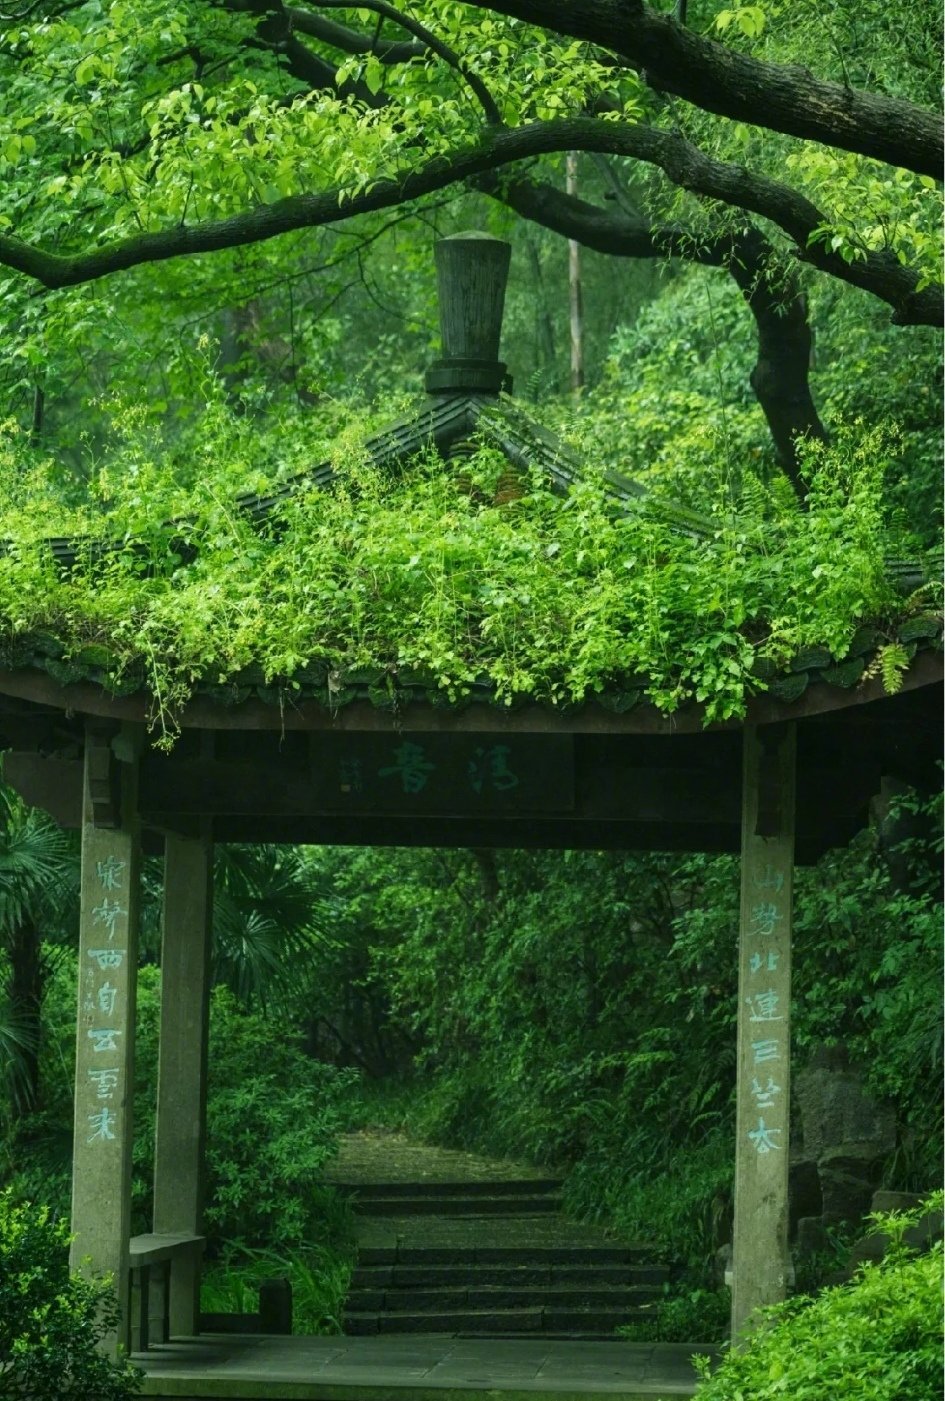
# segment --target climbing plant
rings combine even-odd
[[[159,738],[172,737],[177,713],[197,687],[264,685],[283,703],[305,688],[338,705],[352,682],[367,683],[376,702],[395,703],[398,686],[413,685],[454,701],[486,693],[505,706],[525,698],[561,706],[599,695],[643,696],[667,713],[694,699],[710,721],[733,717],[805,646],[825,648],[825,661],[845,658],[859,624],[874,625],[884,678],[892,690],[912,653],[898,642],[897,624],[934,601],[931,586],[905,598],[883,571],[889,538],[882,498],[883,473],[896,441],[878,429],[841,432],[833,446],[807,444],[808,508],[802,511],[785,481],[768,486],[745,465],[736,497],[725,460],[708,453],[703,519],[694,523],[651,501],[617,508],[602,468],[595,460],[566,495],[539,474],[522,476],[511,500],[496,488],[507,462],[485,444],[459,474],[427,454],[393,474],[373,466],[356,425],[334,443],[335,478],[329,490],[302,485],[280,501],[260,528],[233,501],[238,484],[261,488],[285,478],[287,453],[270,437],[260,451],[258,429],[227,409],[209,376],[210,405],[185,442],[164,453],[153,426],[126,425],[83,506],[70,509],[51,464],[39,460],[26,472],[16,437],[8,441],[0,472],[11,501],[3,521],[11,542],[0,557],[0,652],[9,665],[45,656],[59,680],[92,674],[115,692],[147,689]],[[79,538],[74,563],[63,569],[44,542],[52,530]],[[287,450],[290,461],[320,436],[315,425]]]

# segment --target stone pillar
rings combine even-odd
[[[157,1233],[201,1234],[205,1140],[210,936],[212,905],[212,845],[206,837],[166,836],[165,843],[161,1018],[156,1119],[153,1230]],[[191,1254],[173,1262],[170,1292],[170,1336],[192,1336],[198,1332],[200,1271],[198,1256]]]
[[[732,1342],[749,1329],[753,1310],[784,1299],[790,1270],[788,1247],[788,1175],[789,1153],[791,945],[796,733],[794,724],[744,729],[738,1017],[736,1166],[732,1282]]]
[[[131,731],[112,736],[99,729],[87,729],[84,762],[76,1074],[75,1081],[71,1267],[88,1272],[112,1274],[120,1312],[118,1331],[105,1340],[106,1347],[130,1346],[128,1244],[130,1236],[131,1169],[139,856],[136,802],[138,737]]]

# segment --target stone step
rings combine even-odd
[[[617,1327],[645,1314],[641,1309],[561,1309],[529,1308],[501,1310],[422,1311],[409,1313],[369,1312],[345,1312],[344,1330],[349,1336],[382,1333],[449,1333],[480,1336],[484,1334],[506,1337],[510,1334],[533,1335],[555,1332],[579,1335],[595,1334],[612,1337]]]
[[[606,1264],[621,1265],[652,1264],[652,1250],[645,1245],[537,1246],[524,1245],[506,1246],[415,1246],[393,1243],[382,1245],[360,1245],[358,1252],[358,1266],[449,1266],[486,1265],[573,1266]]]
[[[359,1205],[362,1198],[394,1198],[472,1196],[498,1197],[503,1196],[532,1196],[544,1194],[560,1194],[561,1180],[554,1178],[455,1181],[359,1182],[334,1183],[338,1190],[354,1198],[355,1204]]]
[[[410,1312],[429,1311],[440,1313],[463,1310],[499,1310],[540,1307],[544,1309],[629,1308],[651,1303],[661,1297],[662,1291],[655,1286],[623,1287],[578,1285],[569,1287],[544,1285],[528,1287],[472,1286],[457,1283],[450,1287],[433,1289],[385,1290],[355,1288],[349,1295],[346,1308],[353,1312]]]
[[[447,1287],[463,1284],[471,1287],[496,1286],[560,1285],[569,1284],[627,1286],[662,1285],[671,1277],[668,1267],[662,1265],[597,1263],[593,1259],[585,1263],[509,1264],[486,1265],[475,1263],[439,1265],[359,1265],[352,1274],[351,1290],[364,1288],[373,1290]]]
[[[413,1216],[423,1215],[444,1217],[510,1215],[518,1217],[558,1211],[561,1205],[558,1196],[540,1195],[528,1196],[462,1196],[438,1197],[428,1196],[406,1197],[358,1197],[356,1204],[357,1215],[362,1217]]]

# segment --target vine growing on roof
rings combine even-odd
[[[485,442],[459,471],[428,452],[391,473],[376,468],[363,448],[368,419],[333,437],[334,487],[296,490],[259,526],[236,506],[238,489],[264,489],[324,449],[317,416],[294,430],[290,448],[276,421],[264,429],[227,409],[221,388],[207,379],[207,407],[172,445],[137,411],[118,412],[113,443],[82,507],[71,507],[52,462],[38,462],[20,436],[7,436],[0,464],[7,548],[0,558],[0,654],[5,665],[45,665],[61,681],[92,677],[117,693],[147,691],[158,739],[170,743],[182,708],[198,688],[239,700],[255,686],[285,706],[304,692],[340,706],[359,685],[379,704],[395,705],[406,687],[453,704],[475,696],[508,706],[524,700],[565,707],[599,697],[619,707],[646,700],[667,713],[696,701],[709,722],[742,716],[750,697],[769,688],[805,648],[819,648],[819,666],[848,663],[838,682],[854,685],[872,655],[893,689],[915,650],[899,636],[902,619],[935,606],[929,587],[906,599],[883,569],[891,540],[882,497],[883,467],[897,445],[885,430],[851,427],[830,446],[810,443],[803,452],[811,491],[804,511],[783,479],[765,484],[744,464],[737,501],[731,497],[731,462],[716,461],[717,489],[706,483],[706,530],[686,534],[647,502],[616,511],[599,463],[589,461],[585,477],[563,497],[539,474],[523,475],[510,494],[507,460]],[[57,565],[46,541],[52,532],[82,541],[70,569]],[[870,648],[848,655],[864,623],[874,629]]]

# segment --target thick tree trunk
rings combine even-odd
[[[800,437],[825,440],[827,436],[811,393],[809,375],[812,339],[806,300],[793,277],[782,270],[772,280],[771,251],[764,237],[754,231],[748,231],[739,241],[727,266],[754,317],[757,334],[757,358],[749,379],[767,421],[780,465],[786,471],[799,495],[806,495],[806,485],[799,471],[797,441]]]
[[[785,267],[766,238],[750,225],[739,234],[696,242],[684,229],[674,226],[652,228],[643,220],[621,212],[608,211],[542,183],[528,180],[501,182],[493,175],[477,180],[477,187],[489,192],[523,216],[599,252],[619,257],[637,258],[675,255],[700,264],[728,268],[755,320],[758,351],[750,382],[768,423],[778,460],[801,496],[806,491],[798,469],[797,438],[827,438],[809,387],[811,336],[806,301],[789,266]]]

